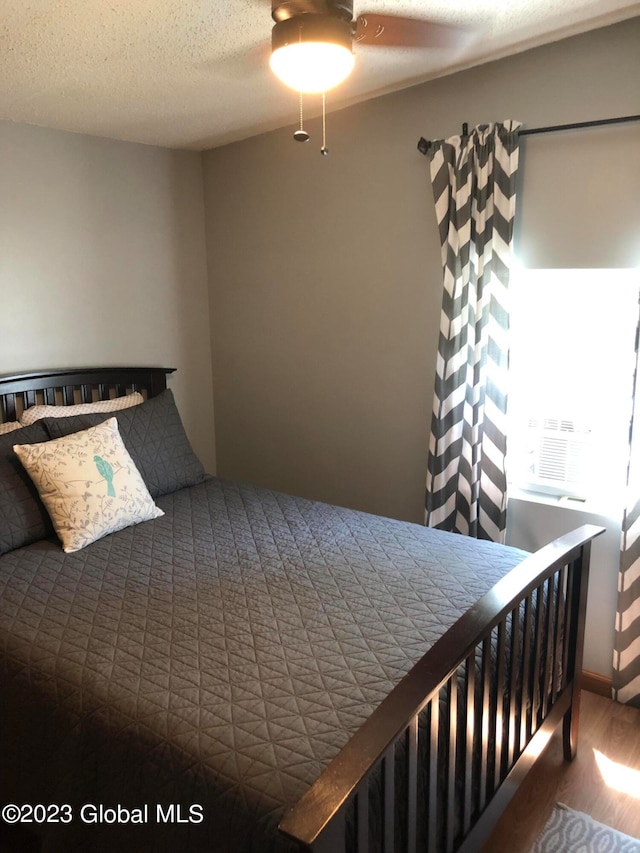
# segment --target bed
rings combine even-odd
[[[0,424],[17,426],[0,438],[0,570],[1,800],[17,808],[3,813],[24,850],[27,836],[41,851],[250,851],[257,852],[478,851],[553,729],[562,724],[565,759],[572,760],[577,744],[584,621],[591,542],[603,530],[586,525],[533,554],[205,475],[188,443],[162,368],[89,368],[0,377]],[[63,552],[43,506],[32,504],[26,539],[19,527],[37,494],[15,458],[3,463],[1,452],[13,439],[21,447],[81,434],[113,419],[160,515],[112,533],[69,553]],[[116,412],[65,414],[53,408],[28,428],[16,424],[35,405],[66,407],[122,398],[135,392],[146,401]],[[20,495],[2,517],[3,478],[22,476]]]

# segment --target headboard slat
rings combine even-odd
[[[2,401],[1,413],[3,422],[6,421],[15,421],[16,419],[15,394],[8,394]]]
[[[167,375],[174,372],[175,368],[151,367],[101,367],[97,368],[77,368],[0,376],[0,422],[18,420],[24,409],[42,402],[48,405],[72,405],[77,402],[76,395],[84,402],[92,402],[95,397],[103,401],[112,396],[122,396],[130,390],[138,390],[149,398],[157,395],[165,389]]]

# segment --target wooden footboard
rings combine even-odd
[[[283,818],[279,829],[303,849],[319,853],[367,853],[479,851],[520,782],[562,720],[565,759],[575,756],[579,713],[579,691],[591,542],[604,529],[587,524],[533,554],[501,580],[432,647],[383,702],[298,803]]]

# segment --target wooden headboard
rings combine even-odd
[[[166,377],[176,368],[150,367],[95,367],[51,370],[0,376],[0,423],[19,419],[24,409],[37,404],[58,405],[70,405],[108,399],[134,391],[139,391],[149,398],[158,394],[166,388]]]

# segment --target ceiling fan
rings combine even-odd
[[[464,43],[467,33],[466,29],[429,20],[362,12],[354,19],[353,0],[271,0],[271,14],[273,18],[271,68],[277,77],[290,88],[306,93],[325,92],[343,82],[354,67],[353,45],[378,47],[446,48],[459,46]]]

